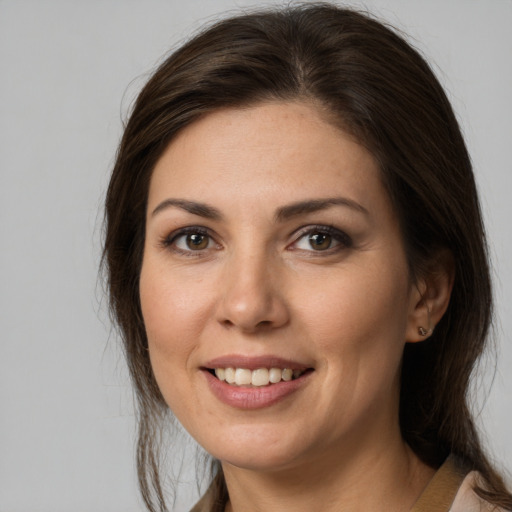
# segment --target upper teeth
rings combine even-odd
[[[229,368],[215,368],[215,375],[222,381],[240,386],[264,386],[282,381],[289,381],[300,376],[304,370],[298,370],[274,368],[261,368],[254,370],[239,368],[227,367]]]

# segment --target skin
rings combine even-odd
[[[311,104],[275,102],[244,109],[222,110],[208,115],[181,131],[156,163],[150,184],[144,256],[140,280],[140,295],[153,370],[166,402],[186,429],[207,451],[222,462],[230,495],[229,511],[277,510],[409,510],[434,472],[422,464],[401,439],[398,420],[399,373],[404,343],[421,341],[417,326],[436,325],[448,303],[451,282],[446,273],[436,272],[436,280],[411,282],[398,223],[373,156],[347,134],[328,123]],[[299,361],[314,369],[301,389],[274,405],[247,411],[222,403],[212,394],[201,368],[211,359],[230,354],[253,356],[271,355]],[[345,202],[277,219],[275,212],[297,202],[341,197]],[[215,208],[220,217],[214,219],[166,202],[170,199],[199,202]],[[310,234],[325,236],[325,225],[335,230],[320,248],[310,244]],[[201,244],[194,246],[179,230],[190,227]]]

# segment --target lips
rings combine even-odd
[[[273,356],[251,357],[234,355],[217,358],[208,362],[201,368],[211,391],[220,401],[233,407],[244,409],[254,409],[271,406],[299,390],[308,381],[313,369],[302,363]]]

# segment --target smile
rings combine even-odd
[[[278,403],[294,395],[301,389],[305,389],[315,371],[314,367],[299,362],[272,356],[250,357],[239,355],[227,355],[210,361],[200,368],[210,391],[216,398],[228,406],[240,409],[258,409],[268,407]]]
[[[226,368],[216,368],[213,372],[219,380],[231,385],[241,387],[262,387],[277,384],[283,381],[286,382],[294,380],[300,377],[306,370],[293,370],[289,368],[259,368],[252,370],[245,368],[238,368],[228,367]]]

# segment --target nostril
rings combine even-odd
[[[269,320],[264,320],[255,324],[254,326],[247,329],[252,331],[264,329],[268,328],[272,328],[273,322]],[[225,319],[221,322],[224,327],[230,328],[235,327],[236,323],[229,319]],[[244,326],[241,328],[245,330]]]

